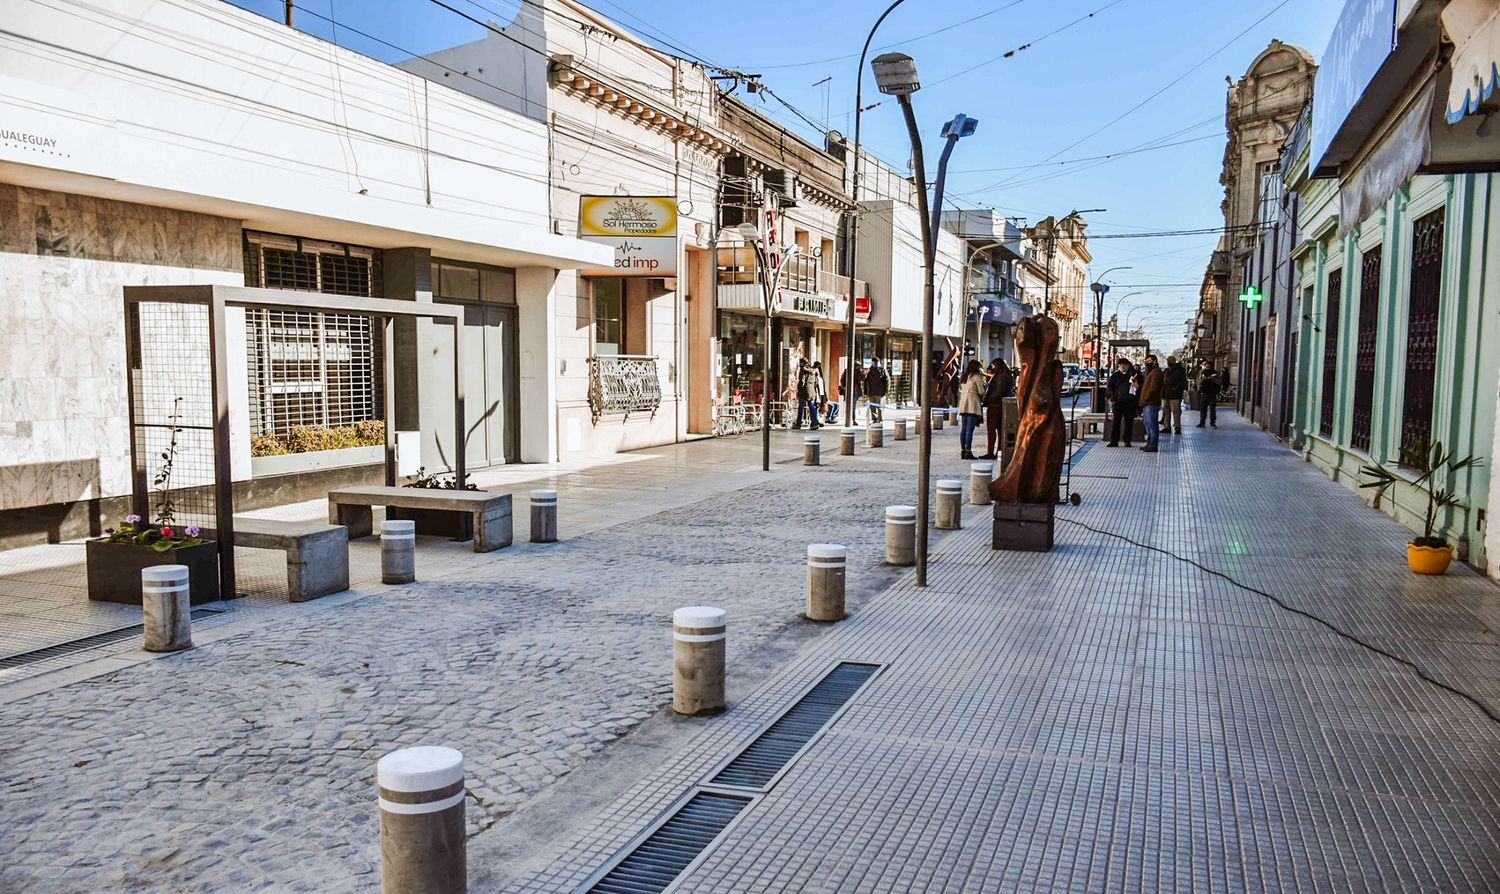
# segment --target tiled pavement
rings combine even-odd
[[[730,755],[838,660],[882,662],[887,667],[679,882],[681,891],[1433,891],[1500,891],[1500,727],[1466,701],[1424,681],[1406,667],[1183,562],[1060,520],[1075,520],[1189,557],[1327,620],[1347,633],[1415,663],[1430,675],[1500,709],[1500,643],[1485,622],[1495,617],[1497,588],[1463,567],[1433,580],[1404,569],[1404,531],[1233,416],[1218,429],[1166,440],[1159,455],[1095,448],[1078,467],[1082,507],[1059,509],[1058,547],[1047,556],[990,552],[982,509],[965,511],[966,530],[935,540],[931,587],[918,591],[907,576],[808,647],[720,718],[693,721],[700,734],[665,753],[654,769],[543,852],[505,866],[506,838],[525,836],[530,807],[497,825],[471,843],[471,866],[484,890],[569,891]],[[568,783],[587,789],[592,768],[586,765]],[[731,638],[747,633],[731,619]]]

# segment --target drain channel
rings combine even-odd
[[[137,624],[29,651],[0,657],[0,670],[20,667],[58,657],[123,641],[144,634],[144,624]],[[199,609],[189,612],[193,619],[224,613],[222,611],[209,609]]]
[[[655,894],[663,891],[708,848],[750,801],[745,797],[699,791],[662,822],[591,886],[583,890],[600,894]]]
[[[763,791],[853,697],[881,667],[874,664],[843,662],[838,665],[713,776],[708,785]]]

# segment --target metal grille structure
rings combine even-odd
[[[1342,269],[1329,272],[1327,279],[1326,310],[1323,328],[1324,341],[1323,358],[1320,433],[1323,437],[1332,437],[1335,410],[1338,363],[1342,280]]]
[[[1351,444],[1354,448],[1368,452],[1371,445],[1374,387],[1378,333],[1378,314],[1383,247],[1377,246],[1364,254],[1361,263],[1361,275],[1355,365],[1354,405]]]
[[[589,399],[592,415],[595,422],[606,413],[647,411],[654,414],[661,404],[662,394],[657,367],[657,358],[649,356],[617,355],[600,355],[589,358],[590,380]]]
[[[216,527],[214,426],[215,417],[209,307],[202,305],[161,302],[142,302],[130,305],[126,338],[131,406],[130,433],[133,444],[133,511],[149,522],[183,528],[194,525],[209,531]]]
[[[1403,448],[1414,449],[1426,445],[1431,438],[1439,325],[1441,278],[1445,225],[1445,210],[1438,209],[1415,221],[1408,319],[1408,335],[1401,443]]]
[[[372,318],[365,316],[252,309],[246,312],[251,435],[286,438],[298,427],[334,428],[383,418],[381,338]],[[262,287],[361,297],[379,297],[379,252],[372,249],[247,231],[245,241],[247,282]]]

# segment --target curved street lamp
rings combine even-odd
[[[736,232],[753,247],[757,262],[757,278],[761,286],[765,316],[763,345],[762,430],[763,471],[770,471],[770,412],[772,345],[772,327],[775,297],[779,292],[781,276],[788,262],[800,254],[800,246],[794,244],[778,249],[778,259],[774,267],[768,263],[759,228],[753,223],[745,222],[738,225]]]
[[[921,377],[917,511],[916,552],[916,586],[926,587],[931,445],[931,415],[932,395],[931,350],[933,333],[935,252],[942,197],[948,161],[958,140],[975,132],[977,121],[961,114],[945,124],[942,133],[946,143],[940,160],[934,192],[939,214],[935,216],[928,199],[925,163],[921,137],[910,98],[921,86],[914,59],[909,55],[892,52],[876,57],[870,64],[881,93],[896,96],[903,112],[911,144],[924,258],[923,319],[920,361],[917,370]]]
[[[858,240],[858,203],[860,199],[860,174],[862,113],[865,109],[862,99],[863,73],[868,52],[876,32],[885,19],[906,0],[894,0],[876,20],[868,34],[860,55],[856,72],[856,98],[854,114],[854,134],[851,185],[853,207],[849,214],[849,230],[847,241],[849,304],[847,311],[846,334],[846,362],[849,392],[845,399],[845,427],[852,427],[854,406],[853,399],[856,370],[856,320],[855,311],[857,292],[855,283]]]

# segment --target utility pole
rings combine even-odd
[[[294,0],[285,0],[284,5],[284,24],[288,27],[293,27],[294,23]]]

